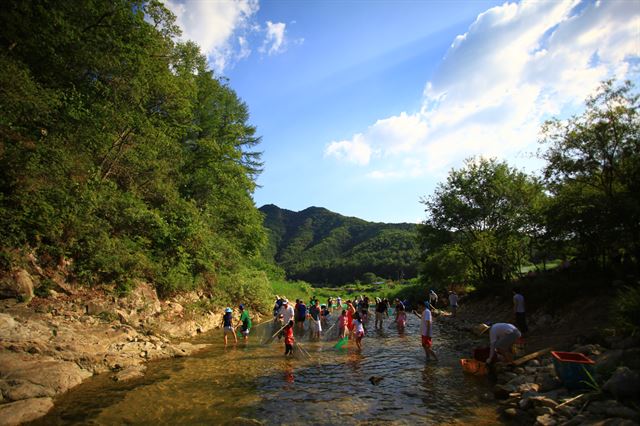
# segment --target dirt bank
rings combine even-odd
[[[113,375],[114,380],[124,380],[144,374],[145,362],[162,358],[187,356],[206,347],[201,344],[193,344],[180,340],[219,326],[221,319],[220,313],[204,312],[188,308],[198,305],[204,296],[193,293],[166,301],[159,300],[155,291],[149,284],[139,283],[133,291],[124,297],[116,297],[103,290],[92,290],[66,283],[57,276],[55,289],[51,289],[47,297],[30,297],[29,284],[37,279],[24,269],[13,273],[12,277],[19,277],[19,291],[24,292],[17,297],[0,300],[0,425],[11,425],[29,421],[44,415],[53,405],[53,398],[75,386],[94,374],[108,373]],[[19,302],[26,298],[29,302]]]

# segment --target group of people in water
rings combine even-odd
[[[385,319],[393,318],[393,323],[402,334],[406,326],[408,311],[420,318],[421,343],[427,360],[431,359],[438,360],[432,348],[433,331],[433,317],[432,310],[438,306],[439,297],[435,291],[430,290],[424,302],[419,302],[415,309],[410,309],[410,302],[397,299],[392,302],[386,298],[375,297],[373,304],[367,296],[359,296],[353,300],[348,300],[343,304],[342,297],[328,298],[326,305],[320,302],[316,297],[312,297],[307,306],[303,300],[296,299],[294,306],[284,297],[276,296],[273,312],[273,326],[279,339],[284,338],[285,355],[293,354],[295,339],[294,334],[304,335],[307,321],[311,340],[320,340],[323,330],[329,331],[337,326],[337,337],[342,340],[353,340],[358,350],[362,350],[362,344],[369,318],[369,311],[372,306],[375,314],[374,329],[382,329]],[[511,346],[527,331],[524,306],[524,298],[518,289],[515,289],[513,298],[515,319],[517,326],[509,323],[483,324],[479,334],[489,331],[490,349],[486,363],[491,363],[499,357],[508,362],[512,360]],[[250,315],[243,305],[239,305],[240,317],[235,327],[232,308],[227,307],[222,319],[225,347],[228,343],[228,336],[232,335],[236,344],[238,340],[236,333],[237,329],[246,343],[252,326]],[[452,317],[456,315],[458,304],[458,295],[451,290],[446,297]]]

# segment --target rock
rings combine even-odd
[[[138,365],[136,366],[131,366],[124,369],[118,372],[113,376],[112,375],[113,380],[118,381],[126,381],[136,379],[144,376],[147,368],[145,365]]]
[[[501,385],[497,384],[499,385],[495,385],[493,390],[494,392],[494,397],[497,399],[507,399],[511,393],[515,391],[514,387],[507,384],[505,385]]]
[[[519,376],[515,377],[506,384],[513,386],[514,388],[520,385],[524,384],[528,382],[527,377],[523,376]]]
[[[536,421],[535,425],[544,426],[554,426],[558,423],[557,422],[550,414],[546,414],[536,417]]]
[[[535,383],[525,383],[518,386],[517,391],[521,393],[530,392],[538,392],[539,390],[539,385]]]
[[[43,416],[53,407],[53,402],[52,398],[44,397],[46,398],[38,398],[28,399],[0,405],[0,425],[16,425],[28,422]]]
[[[549,415],[553,416],[554,414],[554,410],[548,407],[543,406],[539,406],[534,408],[534,414],[537,416]]]
[[[619,407],[619,403],[614,400],[608,400],[604,401],[594,401],[590,402],[587,408],[587,411],[593,414],[605,414],[609,410],[614,409]]]
[[[559,388],[562,386],[562,382],[559,380],[555,374],[544,373],[544,374],[537,376],[536,381],[539,385],[539,392],[548,392]]]
[[[500,384],[505,384],[507,383],[511,380],[518,376],[517,374],[510,372],[502,372],[497,378],[497,382]]]
[[[636,347],[624,350],[622,358],[622,364],[628,367],[633,370],[640,370],[640,347]]]
[[[11,401],[15,401],[34,398],[47,397],[53,397],[55,394],[51,388],[47,388],[41,385],[32,383],[24,380],[15,380],[9,388],[4,393],[6,398]]]
[[[18,269],[13,271],[11,275],[0,281],[0,298],[21,298],[24,300],[30,300],[34,295],[34,284],[31,276],[25,269]]]
[[[580,414],[571,418],[570,420],[563,424],[563,426],[576,426],[586,424],[587,418],[585,415]]]
[[[627,367],[622,366],[617,368],[611,377],[607,380],[603,386],[603,390],[607,391],[615,396],[619,399],[630,398],[637,398],[640,394],[640,374],[631,370]]]
[[[258,420],[250,418],[240,417],[236,417],[232,419],[226,424],[230,425],[239,426],[262,426],[264,423]]]
[[[588,344],[584,345],[578,345],[574,347],[573,351],[576,352],[581,353],[587,356],[596,356],[601,354],[602,352],[602,347],[599,346],[601,345],[593,344]]]
[[[606,413],[607,416],[620,418],[632,420],[638,422],[640,419],[640,413],[628,407],[621,405],[618,406],[607,408]]]
[[[557,402],[545,396],[535,396],[530,398],[531,402],[536,406],[539,406],[551,408],[555,408],[558,404]]]
[[[624,350],[620,349],[615,349],[604,352],[599,356],[596,359],[595,369],[598,374],[609,374],[615,370],[622,362]]]

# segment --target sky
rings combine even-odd
[[[421,222],[426,218],[421,199],[430,196],[451,170],[461,168],[470,157],[496,158],[529,173],[538,173],[544,164],[537,157],[542,122],[552,117],[567,118],[584,110],[584,100],[596,90],[602,80],[610,78],[638,80],[640,68],[640,0],[585,1],[575,0],[505,2],[501,1],[369,0],[262,0],[165,0],[165,5],[175,13],[185,39],[197,41],[215,73],[226,78],[249,108],[251,124],[257,127],[264,166],[254,197],[257,207],[270,203],[295,212],[314,206],[376,222]]]

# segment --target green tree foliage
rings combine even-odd
[[[541,155],[547,162],[545,177],[553,197],[548,210],[547,225],[550,233],[573,248],[576,254],[593,265],[599,265],[602,270],[614,266],[637,272],[637,267],[640,256],[640,122],[638,114],[638,95],[633,93],[633,86],[628,82],[617,86],[611,81],[606,81],[595,95],[587,99],[585,112],[579,116],[563,121],[556,119],[548,121],[543,128],[543,143],[547,148]]]
[[[250,123],[247,108],[225,81],[215,77],[206,65],[206,59],[194,44],[174,41],[179,32],[172,14],[157,1],[118,0],[114,1],[31,1],[5,0],[0,13],[0,238],[4,249],[23,247],[36,250],[42,258],[56,262],[65,257],[73,259],[77,278],[89,283],[116,282],[124,289],[135,278],[153,281],[164,294],[200,286],[215,288],[225,276],[252,277],[252,266],[265,240],[261,217],[252,200],[256,177],[261,168],[260,153],[253,150],[259,139]]]
[[[276,263],[286,271],[287,278],[303,280],[313,283],[338,285],[353,282],[363,277],[364,273],[371,273],[384,278],[398,279],[415,277],[417,273],[417,244],[415,236],[415,224],[394,224],[372,223],[356,218],[345,217],[322,208],[312,207],[296,213],[269,204],[260,208],[264,215],[264,224],[268,231],[269,243],[265,252],[265,258]]]
[[[496,282],[504,282],[515,276],[527,252],[531,228],[529,220],[533,206],[538,205],[542,196],[542,186],[526,174],[509,167],[506,163],[483,159],[467,160],[464,167],[450,172],[446,182],[439,185],[432,196],[421,201],[426,207],[428,217],[419,228],[423,276],[430,284],[439,285],[469,280],[477,285],[486,285]]]

